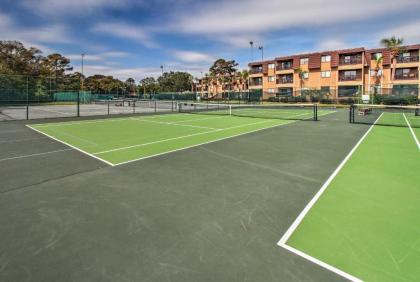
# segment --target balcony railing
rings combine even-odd
[[[262,86],[262,81],[251,81],[250,84],[250,86]]]
[[[289,70],[292,69],[292,65],[277,65],[276,68],[277,71],[285,70]]]
[[[293,83],[293,77],[282,77],[284,78],[280,78],[276,79],[276,83],[279,84],[284,84]]]
[[[362,64],[362,59],[361,57],[357,57],[343,58],[343,57],[339,59],[339,64],[342,65],[347,65],[358,64]]]
[[[261,69],[251,69],[250,72],[250,74],[262,74],[263,70]]]
[[[361,74],[357,74],[355,75],[340,75],[339,77],[339,81],[355,81],[360,80],[362,79],[362,75]]]
[[[402,74],[396,74],[395,76],[395,80],[417,80],[418,78],[418,73],[414,72],[410,73]]]
[[[399,63],[406,63],[415,62],[419,62],[419,56],[410,56],[402,57],[404,56],[400,56],[396,58],[398,64]]]

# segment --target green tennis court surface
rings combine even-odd
[[[232,115],[229,107],[206,110],[198,110],[189,104],[190,108],[187,113],[139,117],[73,122],[52,123],[32,125],[31,128],[38,131],[112,165],[117,165],[190,147],[220,140],[264,129],[287,124],[302,119],[312,119],[313,115],[312,107],[289,108],[285,109],[260,107],[256,109],[241,107]],[[317,114],[321,116],[333,112],[329,110],[322,110]]]
[[[360,145],[309,212],[285,244],[360,279],[367,281],[418,281],[420,276],[420,164],[420,148],[418,144],[420,133],[418,116],[408,116],[403,114],[385,113],[380,116],[376,124],[392,125],[396,126],[375,125]]]

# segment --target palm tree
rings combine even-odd
[[[381,68],[381,65],[383,61],[383,56],[379,56],[375,58],[375,85],[379,85],[381,80],[381,75],[379,75],[379,72]]]
[[[300,80],[300,89],[302,95],[302,90],[304,83],[304,77],[308,72],[303,70],[299,67],[297,68],[295,68],[294,71],[299,74],[298,75]]]
[[[241,86],[242,90],[246,90],[248,88],[249,72],[248,70],[244,70],[240,73],[241,79]]]
[[[390,37],[392,38],[383,38],[381,41],[381,45],[389,49],[392,64],[391,71],[391,75],[392,81],[395,77],[395,73],[397,58],[403,51],[404,49],[402,45],[403,45],[404,39],[402,38],[398,38],[394,36]]]

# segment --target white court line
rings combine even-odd
[[[170,141],[201,135],[228,130],[233,129],[244,127],[252,125],[264,123],[272,121],[273,120],[266,120],[258,122],[245,124],[242,125],[213,130],[197,133],[185,135],[180,136],[161,140],[145,143],[139,144],[123,147],[92,153],[95,155],[97,155],[111,152],[123,150],[151,145]]]
[[[420,150],[420,143],[416,136],[414,131],[405,114],[404,112],[403,115],[407,124],[408,125],[412,135],[416,143],[419,150]]]
[[[85,143],[89,144],[90,145],[96,146],[100,145],[92,141],[90,141],[85,139],[74,135],[63,131],[58,133],[61,134],[62,134],[74,139],[78,140]],[[56,133],[57,133],[56,131],[49,129],[52,131]]]
[[[155,115],[153,116],[146,116],[142,118],[136,118],[132,117],[120,118],[122,117],[108,118],[100,119],[88,120],[73,122],[66,121],[62,122],[54,122],[50,123],[34,124],[38,127],[62,126],[86,124],[96,123],[111,122],[115,122],[135,119],[153,119],[163,117],[167,115]],[[187,115],[189,114],[175,113],[173,114],[177,116],[183,115]]]
[[[81,149],[61,140],[56,138],[33,127],[29,125],[25,125],[29,128],[52,139],[63,144],[76,150],[91,157],[101,161],[111,166],[114,166],[114,164],[98,157],[85,151],[81,150]]]
[[[38,156],[50,154],[61,152],[72,150],[69,148],[65,148],[67,149],[63,149],[51,151],[39,153],[31,154],[27,155],[23,155],[19,156],[6,158],[0,159],[0,162],[11,160],[19,159],[24,158],[32,157],[34,156]]]
[[[188,149],[208,144],[228,139],[260,131],[265,130],[271,128],[287,125],[296,122],[294,121],[290,121],[285,123],[273,125],[267,127],[261,128],[254,130],[241,133],[230,136],[204,142],[185,147],[180,148],[155,154],[146,156],[131,160],[115,164],[115,166],[118,166],[138,161],[163,155],[171,153]]]
[[[223,115],[221,116],[211,117],[211,118],[193,119],[185,120],[177,121],[177,123],[188,122],[193,122],[197,121],[210,120],[223,118],[227,117]]]
[[[208,129],[215,130],[218,128],[207,127],[203,126],[199,126],[184,124],[179,124],[176,122],[164,122],[151,120],[141,119],[137,119],[138,121],[154,123],[159,124],[170,125],[174,125],[184,127],[190,127],[195,128]]]
[[[341,170],[356,150],[365,139],[371,131],[382,116],[383,112],[370,127],[335,170],[334,171],[311,200],[305,207],[285,233],[278,242],[277,245],[286,249],[306,259],[343,277],[349,280],[354,281],[363,281],[337,268],[319,260],[296,249],[287,245],[286,243],[310,210],[319,199],[333,180]]]

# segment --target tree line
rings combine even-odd
[[[162,92],[180,92],[192,90],[193,80],[193,76],[186,72],[166,72],[156,79],[153,77],[147,77],[136,82],[134,78],[129,78],[123,81],[110,75],[95,74],[87,77],[79,72],[73,72],[73,68],[71,64],[71,60],[63,55],[58,53],[49,54],[44,56],[40,49],[33,47],[25,47],[20,41],[0,41],[0,90],[10,90],[11,88],[24,89],[25,77],[29,77],[31,82],[31,88],[35,88],[34,92],[43,93],[48,93],[48,90],[55,91],[78,91],[82,90],[89,91],[93,93],[121,93],[128,94]]]

